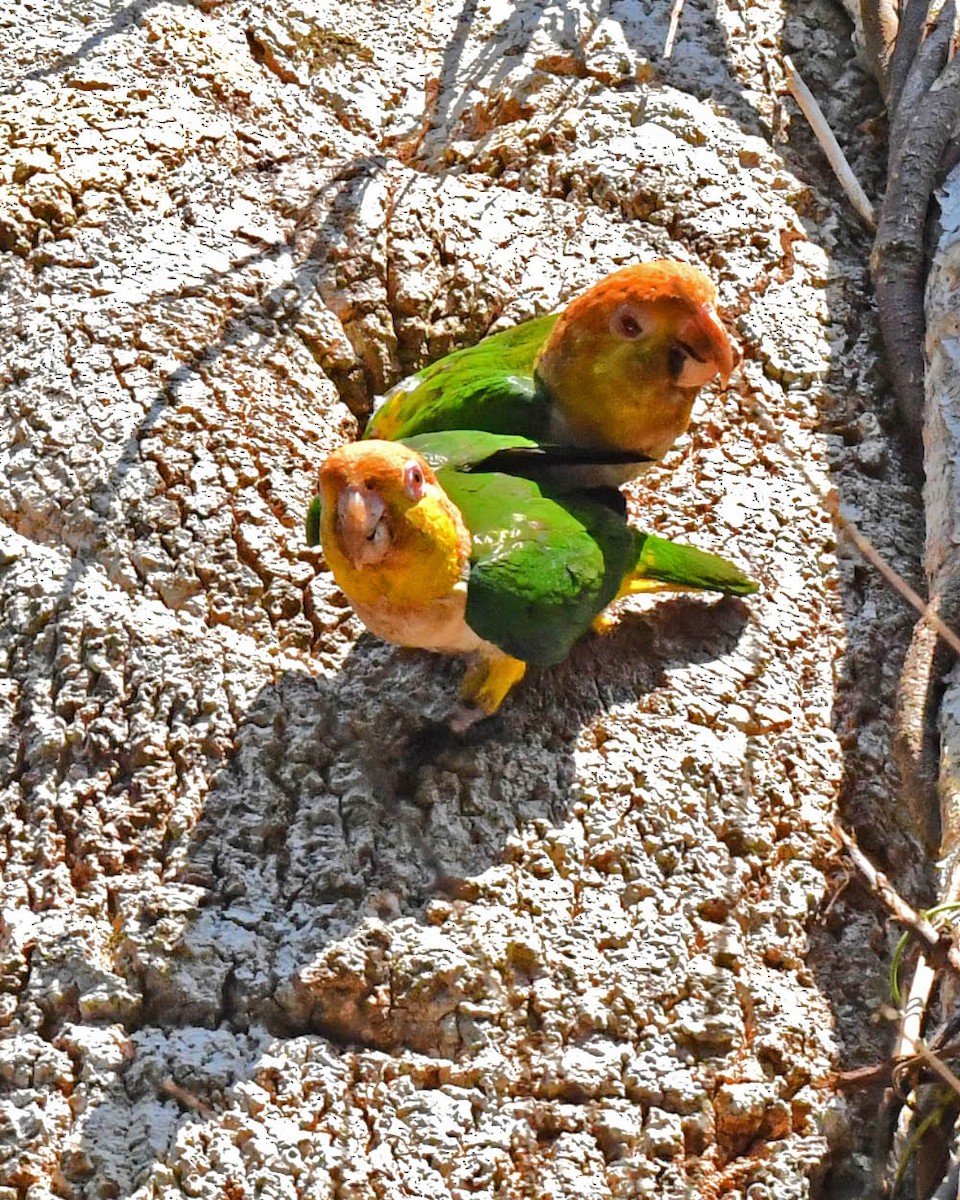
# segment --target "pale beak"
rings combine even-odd
[[[700,387],[719,373],[722,384],[726,386],[732,373],[741,360],[740,350],[720,320],[712,305],[703,303],[694,315],[682,322],[677,329],[676,342],[687,354],[687,359],[677,380],[679,386]]]
[[[350,485],[342,490],[337,500],[336,524],[343,553],[356,566],[369,566],[381,561],[389,548],[390,536],[385,517],[386,507],[381,497],[372,489]]]

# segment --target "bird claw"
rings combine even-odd
[[[460,688],[460,700],[449,722],[451,729],[461,734],[479,721],[496,713],[510,689],[523,678],[526,668],[526,663],[505,654],[490,656],[482,654],[467,670]]]
[[[592,626],[594,633],[601,636],[607,635],[618,625],[620,617],[620,613],[612,613],[608,610],[604,610],[595,617]]]
[[[459,702],[455,707],[448,721],[449,730],[457,734],[464,734],[476,724],[492,715],[479,707]]]

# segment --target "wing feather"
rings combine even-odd
[[[442,486],[461,511],[473,538],[466,618],[473,631],[513,656],[537,665],[550,665],[562,660],[600,611],[612,600],[635,553],[632,533],[617,514],[586,497],[557,496],[544,489],[534,480],[497,473],[465,472],[450,467],[437,474]]]
[[[477,429],[539,437],[546,429],[549,405],[534,379],[534,367],[539,351],[560,314],[549,314],[486,337],[474,346],[451,353],[400,383],[389,392],[370,420],[363,436],[392,440],[443,429]]]

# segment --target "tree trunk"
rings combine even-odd
[[[0,174],[0,600],[3,604],[0,767],[3,877],[0,1197],[638,1197],[810,1195],[858,1137],[857,1110],[829,1086],[834,1068],[874,1061],[886,1041],[868,1019],[882,998],[890,939],[854,888],[843,893],[830,830],[840,807],[909,893],[923,883],[888,759],[894,685],[913,618],[877,576],[837,545],[824,501],[833,488],[886,558],[904,572],[917,557],[921,525],[880,378],[867,272],[868,245],[802,122],[788,133],[773,48],[783,39],[874,182],[883,149],[855,130],[879,105],[853,55],[847,20],[824,0],[787,19],[780,5],[685,7],[673,56],[661,61],[668,7],[588,1],[445,5],[307,0],[299,5],[104,3],[14,8],[4,18]],[[355,434],[374,394],[449,350],[561,303],[617,265],[663,254],[700,262],[713,276],[746,358],[729,392],[698,404],[693,431],[631,498],[634,521],[734,558],[763,582],[747,601],[631,600],[611,635],[583,641],[564,667],[531,674],[497,718],[464,741],[419,735],[450,709],[461,666],[365,636],[302,531],[317,466],[326,451]]]

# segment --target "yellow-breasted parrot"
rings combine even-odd
[[[615,489],[558,491],[528,472],[540,449],[527,438],[474,431],[447,431],[411,437],[402,443],[373,440],[349,444],[331,453],[319,470],[320,489],[307,514],[307,541],[322,544],[327,564],[361,621],[376,635],[400,645],[475,656],[461,687],[460,705],[450,724],[456,732],[496,712],[511,687],[523,677],[527,663],[543,666],[559,663],[612,601],[634,593],[659,590],[711,590],[739,595],[755,592],[758,586],[727,559],[633,529],[626,521],[623,499]]]
[[[700,388],[718,374],[725,385],[739,360],[739,351],[716,314],[714,285],[698,268],[672,260],[658,260],[622,268],[599,281],[559,313],[539,317],[487,337],[474,346],[450,354],[393,387],[369,421],[363,437],[396,440],[445,429],[475,429],[522,436],[580,451],[583,465],[577,470],[568,463],[563,476],[574,483],[618,485],[640,473],[650,462],[661,458],[688,426],[693,403]]]

